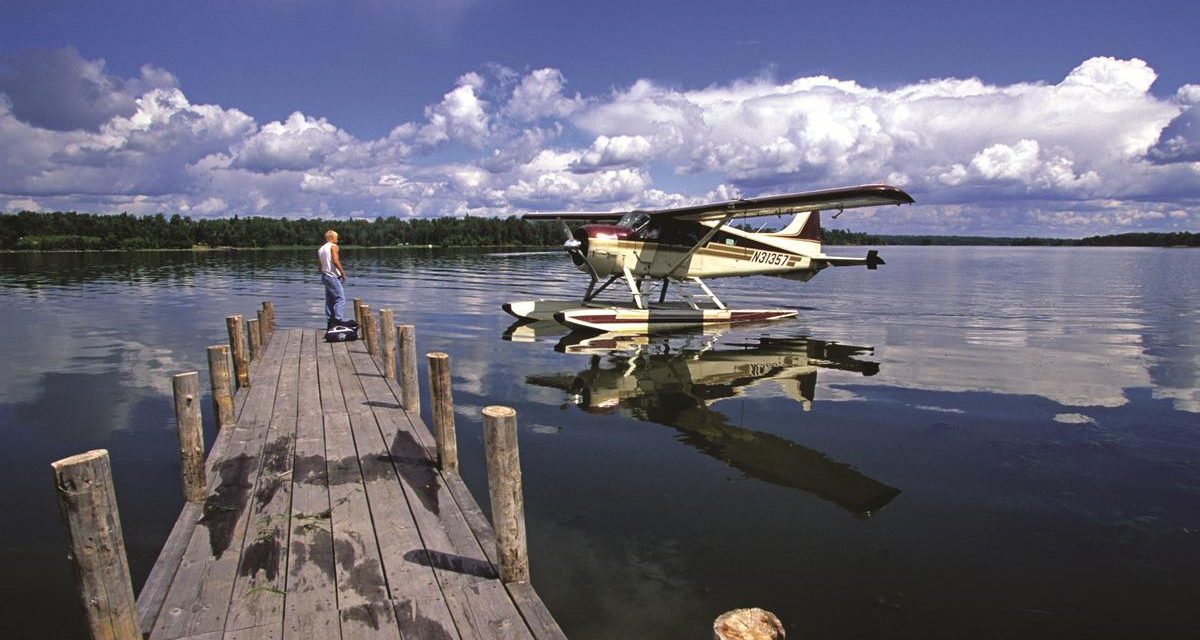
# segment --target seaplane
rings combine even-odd
[[[520,319],[535,321],[553,319],[576,330],[645,333],[699,326],[771,321],[797,316],[795,309],[730,309],[704,283],[704,279],[765,275],[806,282],[828,267],[861,266],[874,270],[885,263],[874,249],[864,257],[831,256],[822,252],[820,212],[832,211],[835,218],[847,209],[914,203],[912,196],[892,185],[876,184],[733,200],[709,204],[664,209],[605,212],[540,212],[523,214],[525,220],[559,220],[566,236],[563,247],[577,268],[591,278],[581,300],[534,300],[506,302],[502,309]],[[737,220],[792,215],[790,223],[776,231],[753,231],[730,224]],[[623,302],[597,301],[598,296],[619,280],[623,280],[632,298]],[[667,300],[668,289],[674,289],[677,299]],[[569,223],[581,223],[573,231]]]

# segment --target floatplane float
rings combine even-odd
[[[879,184],[742,199],[710,204],[648,211],[528,213],[523,219],[561,221],[566,237],[564,248],[577,268],[591,278],[582,300],[534,300],[506,302],[502,309],[518,318],[533,321],[552,319],[577,330],[642,333],[701,326],[777,320],[796,316],[796,310],[763,308],[729,309],[702,280],[711,278],[767,275],[805,282],[829,266],[864,266],[872,270],[885,263],[873,249],[864,257],[831,256],[822,252],[820,212],[835,211],[834,218],[847,209],[914,203],[912,197],[897,187]],[[793,214],[790,224],[777,231],[750,231],[729,225],[734,220]],[[617,302],[595,300],[610,285],[623,278],[632,300]],[[679,299],[667,300],[667,292],[673,287]],[[572,230],[568,223],[584,223]]]

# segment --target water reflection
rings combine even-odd
[[[589,356],[586,367],[578,371],[529,375],[525,381],[531,385],[562,390],[570,403],[589,413],[614,413],[676,429],[685,443],[755,479],[813,494],[864,518],[889,504],[901,491],[865,475],[852,467],[781,436],[735,424],[717,407],[720,400],[743,395],[768,381],[807,412],[812,407],[819,369],[836,369],[871,376],[879,371],[878,363],[862,358],[873,353],[871,348],[813,339],[806,336],[723,340],[721,331],[651,336],[565,334],[555,346],[558,351]],[[559,333],[549,322],[509,327],[505,337],[518,340]]]

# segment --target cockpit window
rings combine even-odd
[[[624,214],[617,223],[620,226],[636,230],[645,225],[649,220],[649,216],[644,213],[635,211]]]

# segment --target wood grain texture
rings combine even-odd
[[[254,628],[260,633],[282,634],[283,605],[286,582],[286,549],[288,544],[292,479],[293,452],[298,410],[298,378],[302,331],[292,331],[278,337],[284,343],[284,354],[254,489],[249,498],[248,526],[234,579],[229,612],[225,627],[226,632]]]
[[[501,578],[506,582],[528,582],[529,572],[525,527],[522,483],[516,425],[516,415],[513,409],[501,406],[490,406],[483,408],[485,451],[487,463],[489,491]]]
[[[319,335],[310,331],[303,334],[298,373],[299,396],[293,474],[293,493],[290,518],[291,534],[287,548],[288,560],[283,627],[285,637],[306,638],[341,638],[337,600],[328,477],[325,460],[325,439],[317,372],[317,350]]]
[[[233,396],[234,422],[218,434],[206,465],[209,479],[206,502],[184,510],[138,602],[138,612],[152,639],[388,638],[451,639],[562,638],[561,631],[528,583],[503,584],[493,559],[498,557],[490,526],[456,473],[438,471],[434,439],[420,417],[402,408],[399,383],[386,377],[364,342],[327,344],[319,331],[287,330],[264,345],[262,361],[250,372],[252,385]]]
[[[262,357],[262,348],[263,344],[261,326],[262,326],[261,311],[259,311],[259,317],[246,321],[246,328],[249,351],[249,357],[252,362],[258,360]]]
[[[250,513],[253,486],[256,480],[270,417],[283,354],[283,340],[269,347],[259,368],[255,386],[247,390],[246,399],[234,428],[225,430],[226,439],[218,439],[209,460],[209,492],[204,505],[204,512],[193,534],[155,624],[152,637],[170,639],[224,630],[234,581],[237,571]]]
[[[452,617],[446,604],[432,564],[428,562],[425,544],[414,518],[414,510],[425,509],[424,504],[411,504],[403,488],[404,483],[423,482],[415,476],[401,477],[394,466],[393,442],[383,437],[374,412],[377,408],[364,392],[362,381],[381,377],[374,361],[351,344],[345,350],[335,350],[335,361],[339,370],[354,373],[340,378],[369,503],[391,601],[394,605],[398,627],[403,637],[458,638]]]
[[[420,395],[417,364],[418,359],[415,340],[415,329],[414,325],[400,324],[396,326],[399,342],[398,356],[400,369],[401,402],[406,411],[414,415],[419,415],[421,410],[420,403]]]
[[[395,380],[397,376],[396,365],[396,338],[393,309],[381,309],[379,313],[380,343],[381,352],[380,363],[385,377]]]
[[[206,496],[206,473],[204,465],[204,441],[200,407],[199,380],[196,371],[175,375],[172,382],[181,468],[181,476],[184,499],[188,502],[203,502]]]
[[[433,566],[461,638],[533,638],[532,634],[504,588],[496,568],[487,558],[446,486],[445,475],[438,472],[428,447],[421,440],[432,441],[427,431],[422,438],[416,434],[408,415],[399,408],[387,380],[381,376],[359,376],[385,439],[392,442],[391,458],[399,476],[406,479],[403,486],[425,545],[428,562]],[[364,371],[369,366],[365,354],[353,353],[357,370]],[[418,503],[426,508],[417,510]]]
[[[326,455],[336,576],[337,596],[342,638],[400,638],[394,610],[390,602],[363,478],[340,380],[341,375],[334,363],[334,350],[345,352],[346,342],[334,345],[324,344],[319,347],[318,364],[326,441]],[[348,370],[344,375],[353,376]]]
[[[135,640],[141,636],[111,472],[108,451],[100,449],[59,460],[51,464],[62,520],[65,527],[68,550],[90,637],[94,640]]]
[[[248,388],[250,384],[249,362],[242,317],[240,314],[226,317],[227,329],[234,368],[235,377],[238,389]]]
[[[229,350],[228,345],[214,345],[207,348],[207,353],[210,376],[210,386],[215,418],[218,429],[222,429],[234,423],[234,405]]]
[[[137,596],[137,611],[140,629],[147,635],[152,631],[155,621],[160,611],[168,589],[173,580],[196,525],[203,512],[203,503],[191,502],[185,504],[181,513],[170,533],[151,571]]]
[[[450,358],[448,354],[437,352],[427,354],[431,409],[438,464],[441,470],[456,470],[458,466],[458,457],[450,366]]]

